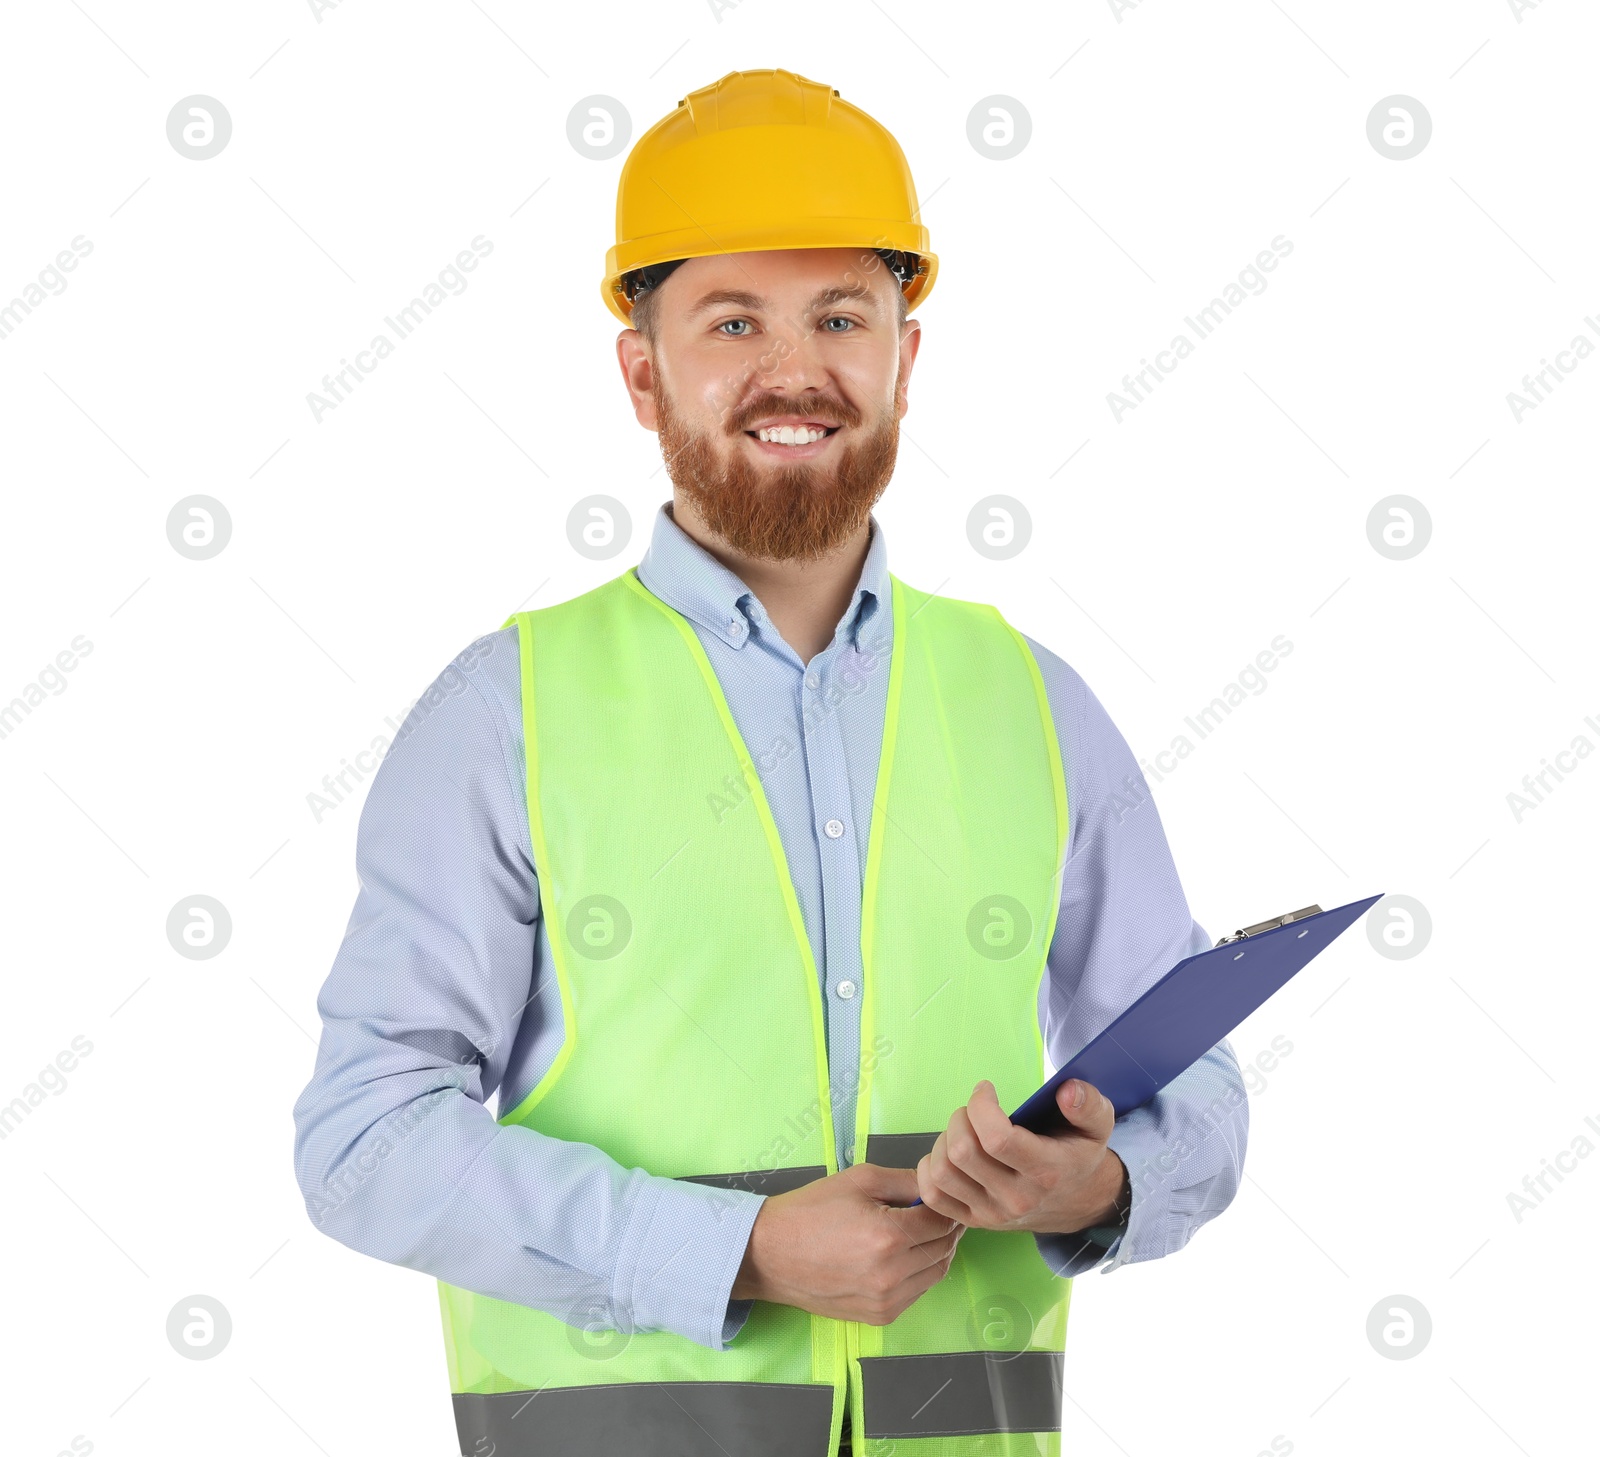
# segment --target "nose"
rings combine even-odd
[[[758,362],[758,377],[752,384],[776,393],[800,393],[810,390],[822,390],[828,388],[829,378],[817,330],[792,323],[775,328],[770,345]]]

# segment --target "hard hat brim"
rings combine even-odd
[[[687,229],[611,247],[607,252],[605,276],[602,280],[602,297],[608,309],[624,324],[631,324],[632,305],[620,289],[620,277],[636,268],[668,261],[737,253],[812,248],[860,248],[863,271],[883,264],[874,249],[891,247],[916,254],[926,268],[904,286],[908,313],[920,304],[931,290],[938,272],[938,256],[926,250],[927,228],[873,219],[840,218],[811,220],[800,229],[793,225],[756,231],[735,238],[709,239],[703,230]]]

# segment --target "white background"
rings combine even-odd
[[[919,7],[908,4],[526,6],[508,0],[224,6],[84,0],[7,11],[0,302],[20,292],[79,234],[94,251],[0,343],[5,499],[0,704],[22,694],[81,633],[93,648],[0,743],[8,999],[0,1031],[0,1104],[81,1036],[94,1048],[0,1144],[6,1228],[6,1453],[278,1453],[455,1452],[434,1283],[320,1237],[291,1178],[291,1107],[312,1068],[316,999],[351,910],[359,793],[316,822],[306,796],[402,715],[453,655],[519,607],[564,600],[635,561],[667,485],[654,438],[627,411],[599,286],[620,162],[581,157],[566,140],[568,111],[593,93],[621,100],[638,134],[687,92],[737,68],[783,65],[830,84],[892,128],[910,158],[939,260],[896,478],[878,508],[896,573],[917,586],[990,602],[1082,672],[1140,756],[1152,759],[1280,633],[1294,650],[1196,752],[1151,782],[1194,913],[1214,936],[1286,908],[1390,892],[1421,901],[1433,933],[1417,956],[1386,958],[1357,926],[1232,1039],[1243,1061],[1285,1036],[1293,1045],[1253,1100],[1245,1183],[1231,1208],[1174,1257],[1076,1281],[1068,1341],[1066,1431],[1073,1454],[1259,1453],[1563,1453],[1591,1449],[1599,1157],[1583,1158],[1518,1221],[1506,1197],[1584,1133],[1599,1147],[1592,841],[1600,756],[1589,756],[1518,820],[1506,797],[1579,735],[1600,746],[1594,631],[1596,357],[1518,421],[1505,397],[1600,316],[1593,88],[1600,24],[1580,0],[1278,3]],[[344,403],[317,422],[305,397],[480,233],[494,252]],[[1106,397],[1281,233],[1294,252],[1139,408],[1115,420]],[[588,562],[567,545],[568,511],[595,492],[625,502],[635,534],[619,558]],[[180,1360],[164,1335],[169,1310],[199,1292],[228,1308],[234,1335],[216,1360]],[[1024,503],[1034,534],[1020,557],[992,563],[968,545],[968,512],[993,493]],[[188,961],[167,943],[168,912],[197,893],[222,901],[234,925],[223,955]],[[213,560],[189,561],[167,543],[167,513],[196,493],[226,505],[233,538]],[[1398,92],[1428,108],[1433,139],[1407,162],[1378,155],[1365,130],[1374,103]],[[169,110],[197,92],[228,108],[232,141],[207,162],[179,155],[165,135]],[[1433,1337],[1412,1360],[1383,1360],[1366,1338],[1368,1311],[1398,1293],[1427,1308]],[[973,104],[996,93],[1023,103],[1034,131],[1020,156],[995,162],[967,141]],[[1433,534],[1419,555],[1391,561],[1368,542],[1373,505],[1396,493],[1424,503]]]

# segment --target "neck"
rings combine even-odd
[[[672,519],[688,536],[741,579],[757,597],[782,636],[804,663],[828,646],[858,584],[871,541],[871,520],[865,521],[843,544],[821,557],[806,561],[754,558],[737,551],[705,524],[692,503],[676,493],[668,509]]]

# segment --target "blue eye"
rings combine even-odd
[[[751,321],[744,319],[733,319],[725,321],[718,326],[719,331],[725,329],[729,324],[744,325],[748,326]],[[741,334],[728,334],[724,337],[745,337]]]
[[[823,322],[826,324],[841,323],[853,329],[855,321],[843,316],[833,316]],[[834,330],[831,332],[846,332],[847,330],[842,329],[840,330]]]

